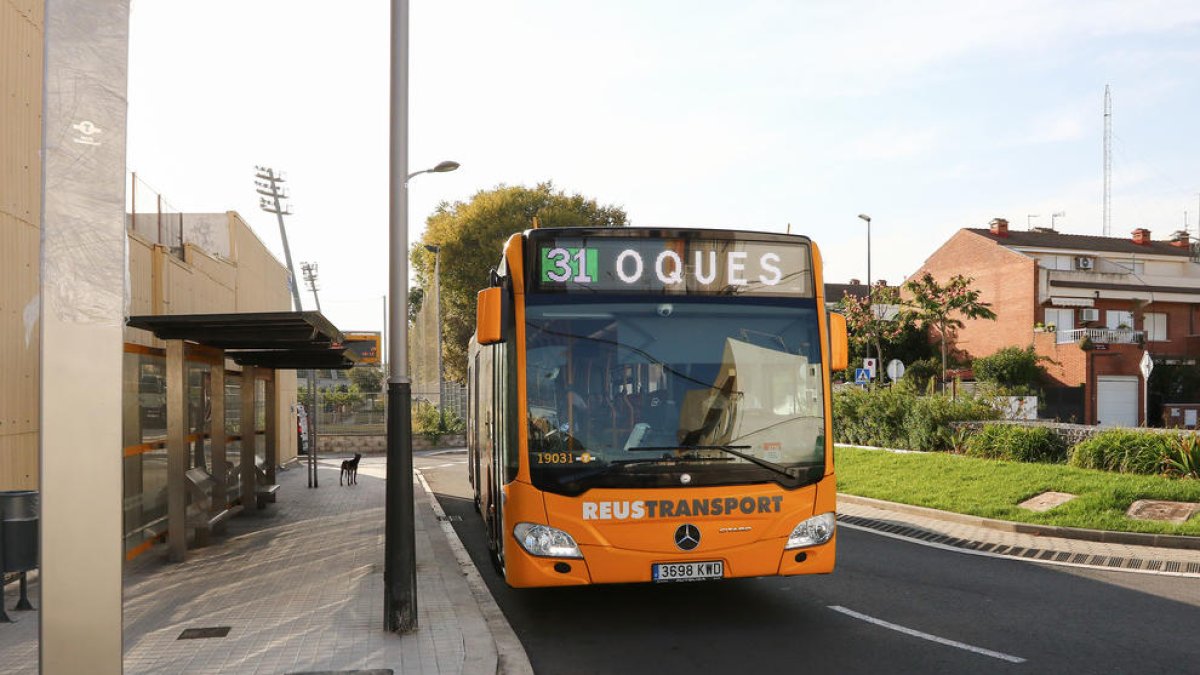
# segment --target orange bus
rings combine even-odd
[[[835,483],[829,371],[847,367],[846,320],[825,310],[820,255],[808,237],[718,230],[626,228],[545,228],[510,236],[488,288],[478,294],[477,327],[469,348],[468,470],[495,566],[512,587],[698,580],[832,572],[835,562]]]

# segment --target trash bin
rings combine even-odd
[[[34,490],[22,490],[18,491],[0,491],[0,534],[4,538],[0,543],[0,548],[3,558],[0,562],[0,572],[22,572],[38,568],[38,530],[39,526],[38,505],[38,492]]]

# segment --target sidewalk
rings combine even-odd
[[[485,589],[472,588],[421,483],[414,481],[418,611],[418,630],[406,636],[383,631],[384,466],[381,461],[362,460],[357,486],[338,486],[339,458],[321,461],[319,489],[308,489],[304,466],[278,473],[278,503],[229,521],[228,531],[207,547],[191,550],[185,562],[174,565],[165,562],[165,546],[158,546],[127,565],[124,577],[124,673],[306,673],[326,671],[369,671],[420,674],[532,672],[522,648]],[[8,612],[15,624],[0,624],[0,673],[37,673],[37,612]],[[225,637],[179,639],[185,629],[229,628]],[[4,600],[7,609],[15,604],[16,584],[10,586]],[[39,606],[36,582],[30,587],[34,606]]]

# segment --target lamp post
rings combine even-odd
[[[871,217],[866,214],[859,214],[858,218],[864,220],[867,225],[867,267],[868,313],[873,314],[873,291],[871,269]],[[877,358],[876,359],[876,368],[877,372],[881,372],[882,366],[880,348],[876,345]],[[867,354],[869,357],[870,349],[870,345],[868,342]],[[873,338],[873,334],[868,336],[869,341]],[[883,378],[877,376],[879,380]]]
[[[425,245],[425,249],[435,255],[435,326],[437,333],[437,359],[438,397],[438,407],[440,413],[443,409],[444,383],[443,378],[441,316],[440,289],[440,245],[431,245]]]
[[[392,299],[388,321],[388,370],[386,495],[385,512],[384,620],[385,630],[406,633],[417,628],[414,500],[412,466],[411,389],[407,360],[407,323],[408,301],[407,181],[420,173],[451,171],[459,167],[455,162],[443,162],[431,169],[408,173],[408,124],[409,0],[391,0],[390,43],[389,168],[389,293]]]

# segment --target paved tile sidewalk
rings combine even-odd
[[[279,473],[278,504],[229,521],[228,532],[207,547],[190,551],[184,564],[165,563],[165,546],[157,547],[127,566],[124,581],[125,673],[277,673],[385,669],[400,673],[496,673],[497,651],[489,629],[419,483],[415,483],[419,630],[404,637],[383,631],[383,587],[384,487],[382,464],[361,466],[358,486],[338,486],[337,460],[322,462],[319,489],[308,489],[304,467]],[[10,613],[19,623],[0,626],[0,673],[37,673],[37,612]],[[178,640],[185,628],[231,627],[227,637]],[[6,608],[15,604],[15,598],[5,598]]]

